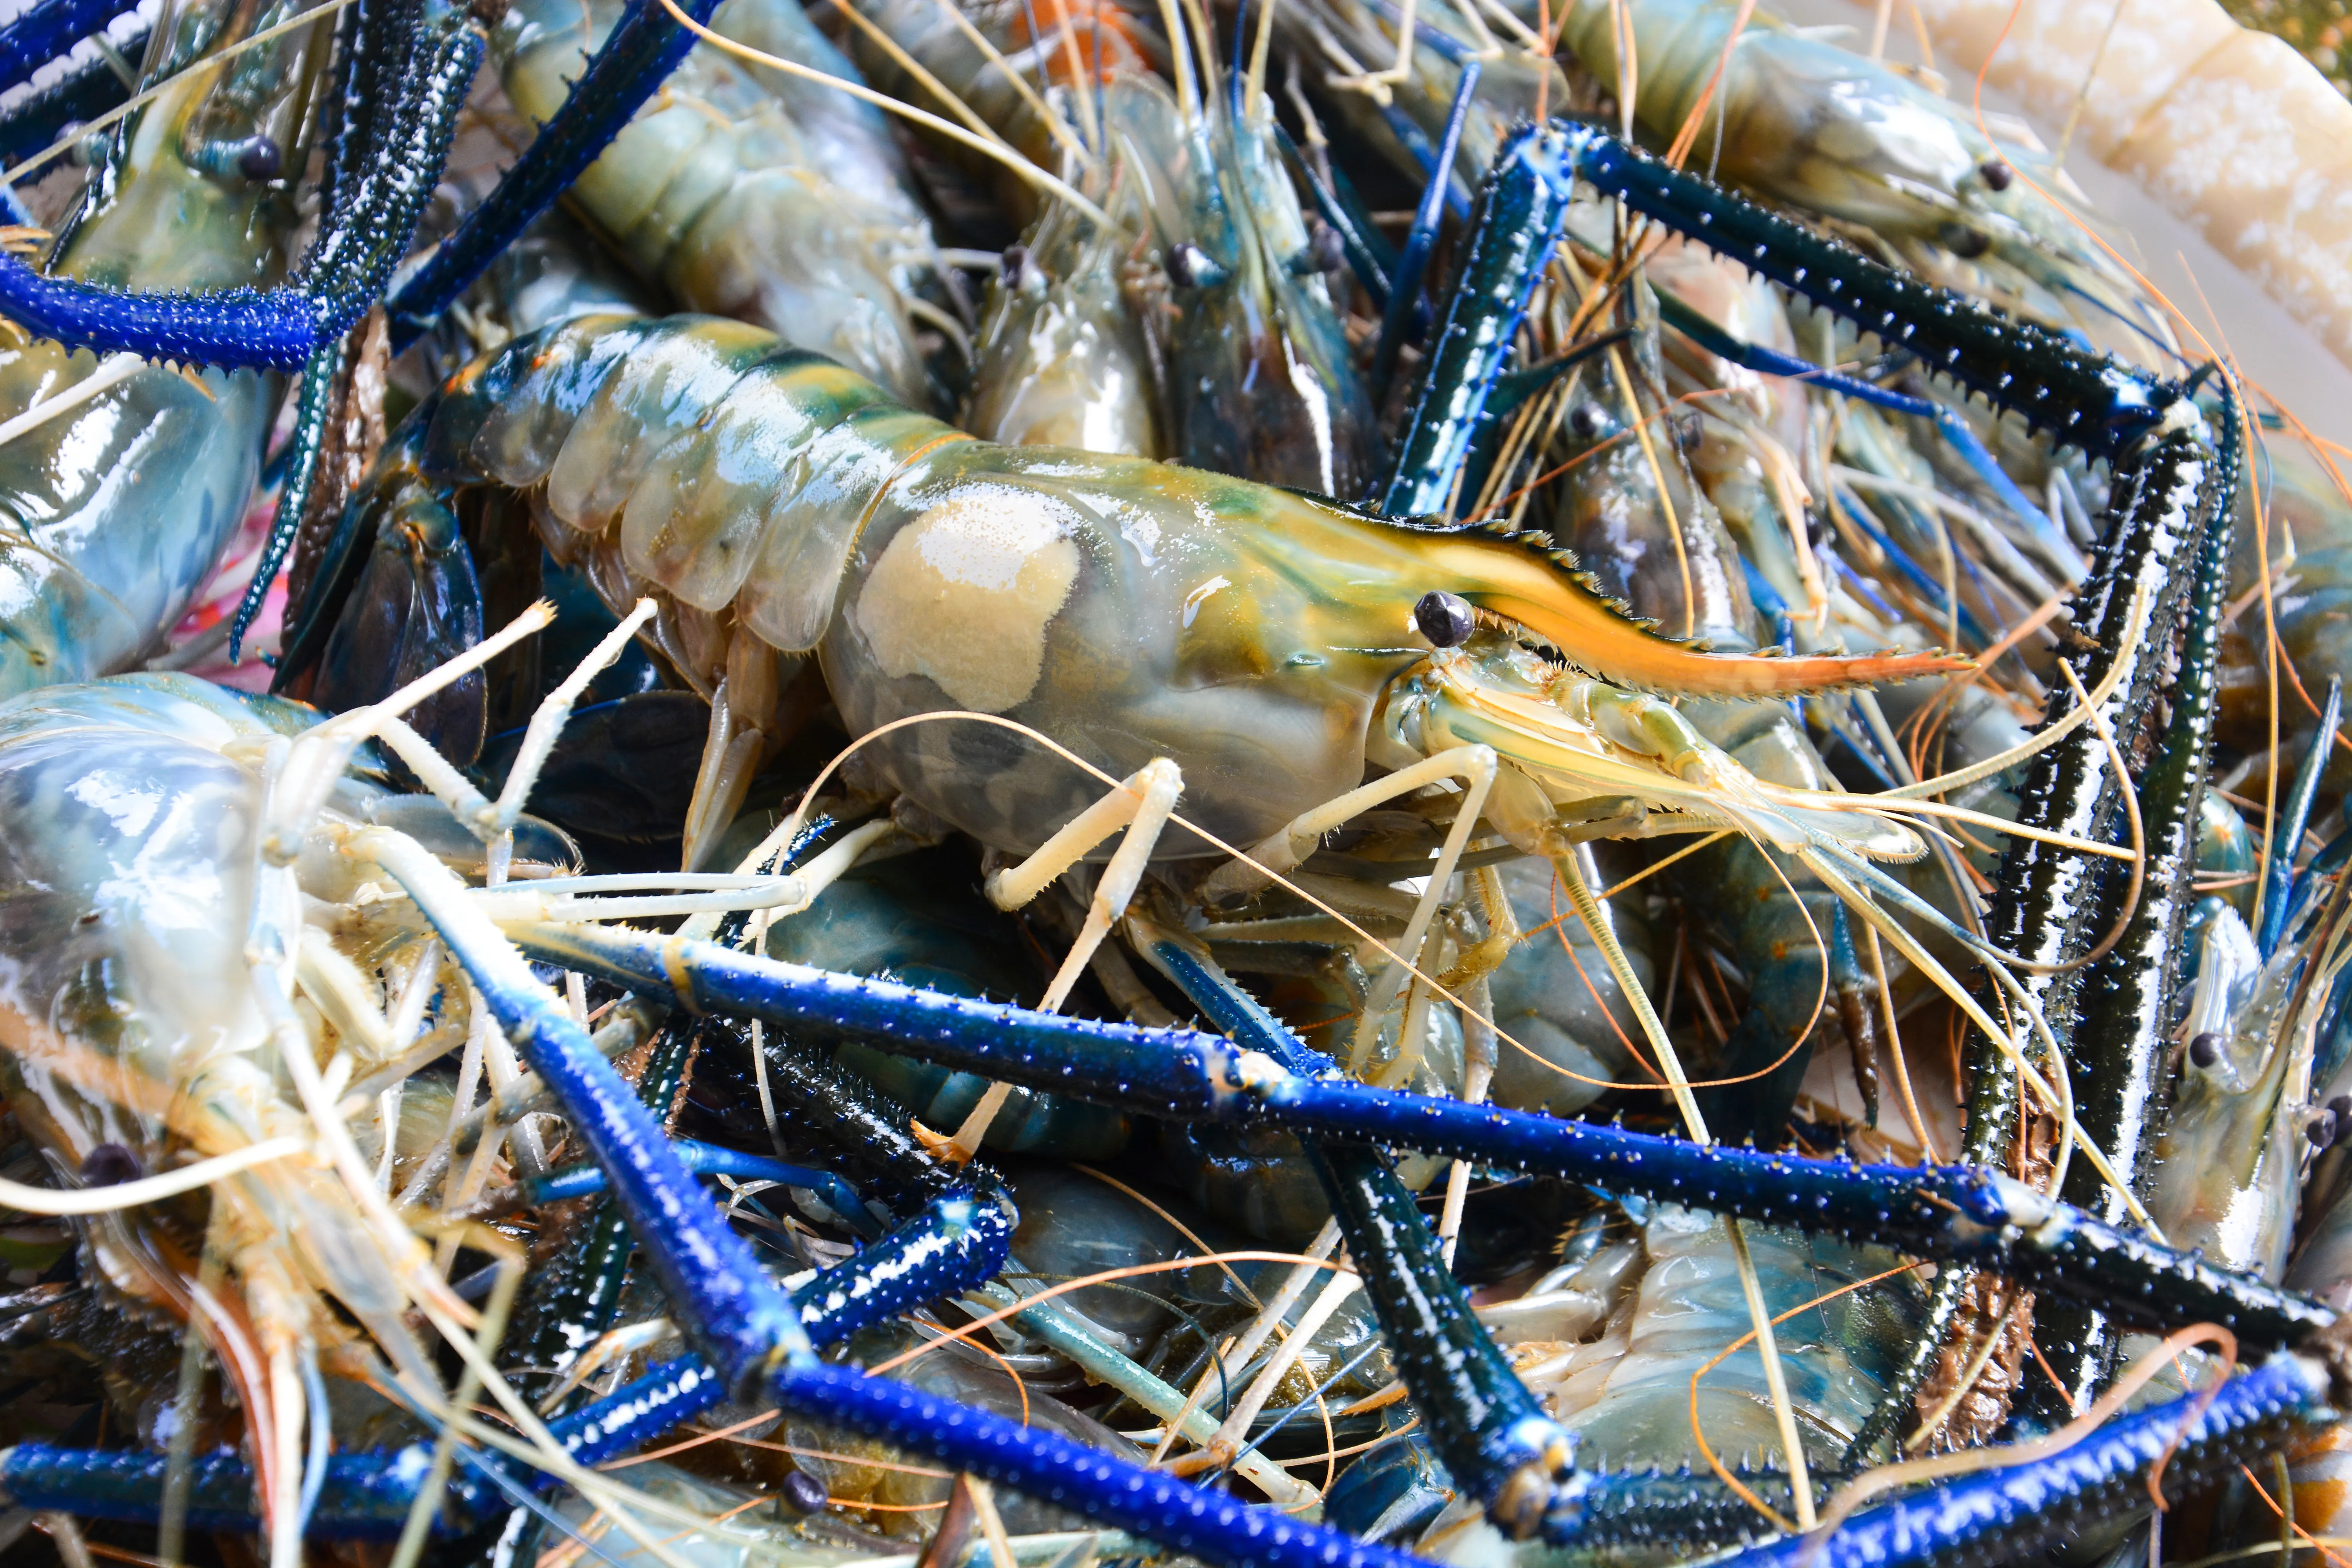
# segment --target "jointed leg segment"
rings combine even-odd
[[[1181,775],[1174,762],[1157,758],[1076,816],[1021,863],[992,873],[983,884],[988,897],[1000,910],[1018,910],[1107,838],[1124,827],[1126,835],[1098,879],[1080,931],[1045,994],[1040,1008],[1048,1014],[1058,1011],[1095,952],[1133,898],[1153,850],[1181,791]],[[1011,1085],[993,1081],[954,1135],[950,1146],[956,1157],[968,1160],[977,1152],[987,1130],[1011,1093]]]

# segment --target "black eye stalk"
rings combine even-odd
[[[1475,613],[1471,605],[1460,596],[1440,590],[1433,590],[1423,596],[1414,606],[1413,616],[1416,626],[1433,646],[1441,648],[1457,647],[1467,640],[1475,627]]]

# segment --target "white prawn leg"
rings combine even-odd
[[[1019,864],[992,872],[983,886],[988,898],[1001,910],[1021,909],[1109,836],[1125,829],[1125,837],[1099,879],[1080,930],[1040,1005],[1042,1011],[1057,1012],[1113,924],[1125,913],[1182,788],[1181,770],[1171,760],[1158,757],[1084,811]],[[970,1160],[1011,1090],[1007,1084],[992,1083],[950,1141],[948,1152],[958,1160]]]
[[[1314,852],[1323,836],[1370,809],[1444,780],[1457,780],[1463,786],[1463,798],[1427,884],[1393,952],[1417,955],[1482,812],[1499,769],[1496,752],[1486,744],[1469,744],[1448,749],[1316,806],[1209,877],[1205,890],[1212,902],[1242,898],[1267,885],[1275,877],[1298,867]],[[1350,1054],[1355,1062],[1365,1060],[1382,1018],[1408,976],[1407,960],[1400,957],[1384,965],[1367,993]]]
[[[1360,1275],[1334,1271],[1271,1357],[1206,1445],[1201,1445],[1199,1466],[1227,1463],[1244,1444],[1252,1425],[1323,1325],[1363,1284]]]
[[[467,829],[486,845],[494,844],[512,829],[581,695],[596,675],[618,658],[640,626],[656,613],[653,601],[641,599],[629,616],[604,637],[563,681],[547,694],[532,716],[498,801],[486,797],[421,736],[396,716],[407,704],[394,708],[389,699],[367,728],[385,743]]]
[[[744,722],[730,703],[728,679],[722,677],[711,697],[711,719],[705,749],[684,825],[681,868],[689,872],[699,868],[719,843],[719,837],[748,793],[751,777],[766,748],[768,737],[761,727]]]

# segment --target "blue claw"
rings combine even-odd
[[[541,1076],[576,1134],[610,1177],[614,1194],[690,1339],[736,1396],[763,1400],[814,1423],[857,1432],[1226,1568],[1402,1568],[1417,1560],[1242,1504],[1044,1430],[1028,1428],[865,1373],[818,1362],[793,1302],[771,1281],[746,1241],[727,1226],[670,1147],[658,1123],[520,953],[474,910],[453,877],[420,848],[391,837],[371,845],[466,970],[500,1025]]]
[[[411,238],[422,208],[437,182],[456,121],[487,45],[480,23],[467,12],[445,7],[423,26],[394,102],[385,111],[386,135],[350,189],[336,191],[338,210],[304,260],[298,284],[264,290],[239,289],[205,295],[118,290],[76,280],[44,276],[14,257],[0,260],[0,312],[37,335],[101,353],[130,352],[152,359],[235,368],[293,371],[337,344],[376,300]],[[301,499],[290,491],[281,506],[281,529],[299,517]]]
[[[0,260],[0,312],[42,336],[101,353],[130,352],[152,359],[236,368],[292,370],[301,367],[319,344],[320,321],[310,300],[298,289],[239,289],[205,295],[122,291],[69,279],[42,276],[12,254]]]
[[[2087,1523],[2114,1516],[2118,1502],[2143,1489],[2151,1468],[2163,1462],[2167,1485],[2177,1489],[2212,1474],[2244,1454],[2275,1447],[2295,1423],[2330,1419],[2328,1373],[2310,1358],[2283,1353],[2222,1385],[2207,1405],[2198,1393],[2111,1421],[2054,1457],[1982,1471],[1857,1514],[1822,1540],[1787,1539],[1752,1549],[1738,1561],[1765,1568],[1903,1568],[1906,1565],[2021,1560],[2075,1536]]]
[[[81,1518],[148,1524],[158,1521],[170,1467],[169,1455],[149,1451],[58,1448],[26,1443],[0,1453],[0,1489],[16,1506],[67,1511]],[[397,1539],[418,1486],[428,1477],[433,1457],[430,1444],[386,1452],[333,1455],[328,1462],[314,1528],[360,1538]],[[251,1467],[230,1450],[192,1458],[187,1470],[186,1523],[196,1530],[245,1534],[257,1530]]]
[[[289,552],[303,517],[310,488],[315,477],[342,362],[342,341],[339,337],[305,362],[298,399],[297,416],[288,447],[288,461],[271,525],[254,574],[234,616],[228,649],[231,663],[241,658],[243,638],[259,614]]]
[[[1927,1257],[1961,1259],[2161,1327],[2221,1321],[2249,1345],[2290,1346],[2338,1321],[2324,1304],[2260,1279],[2219,1268],[2030,1190],[2001,1173],[1964,1166],[1870,1166],[1714,1145],[1303,1075],[1212,1035],[1071,1018],[786,964],[685,939],[576,925],[519,925],[508,934],[532,957],[621,983],[697,1011],[766,1019],[814,1042],[849,1041],[1175,1121],[1264,1121],[1303,1135],[1420,1151],[1556,1176],[1733,1215],[1852,1237]]]
[[[40,67],[64,55],[77,41],[99,31],[116,17],[137,8],[120,0],[41,0],[0,28],[0,91],[27,81]]]
[[[2043,328],[2000,319],[1976,304],[1906,278],[1588,125],[1558,123],[1523,128],[1497,152],[1432,352],[1422,391],[1408,413],[1381,509],[1394,516],[1427,515],[1448,505],[1542,268],[1556,243],[1577,178],[1585,180],[1628,208],[1747,266],[1919,360],[1925,366],[2098,457],[2114,458],[2162,421],[2179,396]],[[2074,560],[2074,549],[2000,469],[1964,422],[1949,409],[1744,344],[1663,297],[1664,318],[1716,353],[1755,369],[1805,377],[1831,389],[1934,419],[1975,472],[2041,536]]]
[[[1916,355],[1925,366],[2096,457],[2116,457],[2161,423],[2181,397],[2178,388],[2156,384],[2049,329],[1997,316],[1979,305],[1886,268],[1858,253],[1586,125],[1553,125],[1521,132],[1521,144],[1531,140],[1560,184],[1580,176],[1625,206],[1765,276],[1897,348]]]
[[[1573,1468],[1575,1436],[1553,1421],[1477,1320],[1418,1206],[1383,1152],[1310,1140],[1306,1150],[1376,1309],[1381,1328],[1442,1463],[1507,1532],[1568,1544],[1580,1532],[1585,1480]],[[1147,956],[1243,1048],[1265,1052],[1291,1073],[1335,1072],[1199,950],[1171,937],[1150,942]]]
[[[1557,154],[1552,139],[1532,130],[1513,139],[1499,152],[1482,191],[1477,215],[1456,266],[1457,278],[1430,343],[1428,366],[1396,441],[1392,470],[1377,505],[1391,517],[1422,516],[1442,511],[1452,499],[1538,281],[1556,246],[1569,205],[1571,181],[1555,174],[1546,153]]]
[[[730,1230],[671,1147],[658,1122],[518,954],[502,943],[468,942],[444,931],[489,1006],[561,1104],[575,1133],[611,1178],[613,1193],[669,1296],[690,1323],[698,1350],[748,1393],[776,1373],[816,1364],[798,1311],[768,1278],[746,1243]]]
[[[308,503],[350,331],[379,298],[411,242],[425,203],[438,182],[459,113],[488,44],[478,18],[434,0],[425,17],[379,2],[363,8],[343,52],[344,121],[321,188],[322,226],[293,287],[204,297],[121,295],[73,283],[82,295],[52,299],[50,318],[18,318],[69,342],[126,347],[151,356],[302,372],[302,386],[284,483],[258,563],[233,620],[229,650],[233,661],[286,561]],[[120,344],[99,342],[91,323],[108,321],[107,308],[160,300],[208,335],[202,341],[150,348],[131,331]],[[386,60],[407,62],[389,76]]]

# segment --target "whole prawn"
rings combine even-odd
[[[575,321],[514,344],[460,373],[397,446],[428,484],[527,489],[558,559],[584,558],[604,592],[655,594],[666,640],[692,653],[688,674],[725,693],[721,721],[755,730],[769,720],[781,658],[814,649],[853,734],[950,709],[999,715],[1050,734],[1097,765],[1128,773],[1162,754],[1181,759],[1203,827],[1253,844],[1305,810],[1355,789],[1370,747],[1420,758],[1444,749],[1433,721],[1497,694],[1526,739],[1498,740],[1540,777],[1574,778],[1588,760],[1610,779],[1711,818],[1725,800],[1694,783],[1722,760],[1649,700],[1527,659],[1496,639],[1433,653],[1414,607],[1433,590],[1568,653],[1579,668],[1643,689],[1759,695],[1950,667],[1943,656],[1775,659],[1695,655],[1624,619],[1549,553],[1524,542],[1471,531],[1423,531],[1267,487],[1131,459],[992,446],[888,401],[872,384],[751,329],[685,317],[655,321]],[[877,739],[875,758],[898,789],[982,841],[1026,852],[1088,803],[1095,786],[1028,741],[1002,730],[927,725]],[[1518,814],[1531,833],[1552,815],[1529,795]],[[713,801],[740,791],[740,777],[714,782]]]

